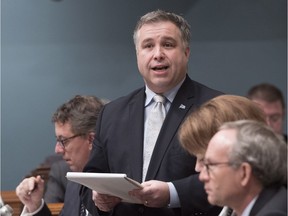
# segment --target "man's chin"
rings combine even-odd
[[[71,165],[69,167],[72,172],[79,172],[77,168],[75,166]]]
[[[209,195],[208,196],[208,202],[212,205],[217,205],[217,203],[214,198]]]

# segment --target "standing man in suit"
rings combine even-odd
[[[203,161],[204,167],[201,171],[200,176],[200,180],[204,182],[209,202],[214,205],[227,206],[233,209],[237,216],[258,216],[269,215],[274,216],[287,215],[287,189],[283,186],[286,182],[287,178],[287,146],[284,140],[269,127],[260,122],[249,120],[241,120],[234,122],[224,123],[210,141]],[[228,215],[223,212],[223,216]]]
[[[59,107],[53,115],[52,120],[55,126],[56,141],[55,152],[62,155],[63,158],[69,166],[72,171],[82,171],[87,162],[92,149],[92,145],[95,135],[96,121],[103,106],[103,103],[97,98],[93,96],[80,96],[78,95],[73,98]],[[38,216],[51,216],[51,213],[43,199],[44,187],[44,180],[39,176],[24,179],[16,188],[16,193],[20,200],[25,205],[21,216],[29,216],[33,215]],[[80,185],[73,182],[68,181],[65,194],[64,202],[64,206],[60,214],[62,216],[70,216],[89,215],[85,208],[81,208],[81,201],[79,195]]]
[[[163,216],[210,215],[217,215],[219,209],[209,205],[204,189],[194,169],[196,158],[190,155],[180,146],[177,136],[177,132],[182,122],[188,114],[203,103],[221,93],[205,86],[190,79],[187,73],[190,50],[189,46],[190,40],[190,27],[184,18],[173,13],[156,10],[148,13],[142,17],[137,24],[134,33],[134,40],[139,71],[144,80],[145,86],[134,91],[128,95],[117,99],[105,106],[97,122],[97,129],[92,152],[88,164],[84,167],[84,172],[116,173],[125,173],[131,178],[142,183],[143,189],[131,191],[130,195],[138,198],[144,204],[130,204],[121,202],[119,198],[96,192],[84,187],[82,188],[81,195],[84,203],[89,212],[98,213],[102,215],[127,216],[145,215],[150,216]],[[145,134],[151,131],[144,131],[147,125],[146,121],[149,117],[149,112],[155,104],[153,97],[157,94],[163,96],[166,115],[164,122],[155,143],[151,143],[154,148],[152,152],[146,151],[147,147]]]

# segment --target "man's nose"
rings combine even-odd
[[[270,117],[268,116],[266,116],[266,124],[271,127],[272,126],[272,122]]]
[[[160,46],[156,46],[154,50],[154,59],[159,60],[164,59],[165,56],[163,48]]]
[[[200,172],[199,176],[199,180],[203,182],[207,181],[209,178],[208,170],[204,167],[206,166],[203,166]]]
[[[60,142],[56,142],[55,147],[55,153],[59,154],[63,154],[64,153],[64,149],[63,148],[59,143]]]
[[[203,168],[203,162],[201,162],[198,160],[197,159],[195,167],[195,171],[200,172],[201,172],[201,171]]]

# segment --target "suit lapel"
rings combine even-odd
[[[143,152],[143,140],[144,132],[143,134],[144,128],[144,108],[145,94],[145,90],[144,88],[136,94],[129,104],[129,119],[128,121],[132,123],[130,124],[129,125],[129,129],[127,130],[129,134],[129,141],[131,149],[130,150],[132,154],[131,155],[133,163],[133,164],[130,166],[134,168],[131,171],[131,178],[132,178],[140,182],[142,182],[142,174]],[[134,114],[137,113],[136,115]]]
[[[170,145],[173,139],[177,139],[177,132],[183,120],[187,114],[191,109],[195,101],[194,100],[193,82],[187,77],[186,79],[180,88],[171,105],[169,112],[168,112],[160,132],[152,155],[150,164],[153,164],[153,166],[149,166],[146,177],[146,179],[154,179],[160,167],[161,163],[166,151]]]
[[[262,190],[257,199],[250,212],[250,215],[256,215],[270,199],[274,196],[277,191],[277,189],[271,188],[266,188]]]
[[[79,216],[80,210],[80,205],[81,203],[79,195],[80,185],[76,183],[69,181],[68,180],[67,184],[64,203],[65,204],[63,209],[61,213],[63,214],[61,215]]]

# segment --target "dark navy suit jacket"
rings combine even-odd
[[[180,146],[177,135],[179,127],[187,115],[196,108],[208,100],[223,93],[218,92],[192,80],[187,76],[185,80],[177,93],[164,122],[155,146],[145,180],[158,180],[173,183],[178,193],[182,208],[151,208],[141,205],[121,203],[115,207],[111,215],[120,216],[135,216],[139,215],[156,216],[188,216],[196,214],[200,211],[205,212],[209,211],[211,207],[208,203],[206,195],[202,184],[198,179],[198,175],[195,171],[195,166],[196,158],[190,155]],[[84,169],[84,172],[125,173],[131,178],[142,183],[143,147],[144,116],[145,88],[143,87],[126,96],[113,101],[106,105],[102,111],[97,121],[96,138],[94,142],[93,149],[88,163]],[[86,208],[91,212],[97,211],[96,207],[91,198],[91,191],[83,186],[81,195]],[[217,211],[208,213],[210,215],[218,215],[219,209]]]
[[[271,188],[267,188],[262,191],[259,195],[258,198],[255,203],[250,212],[250,216],[287,216],[287,188],[283,187],[279,188],[275,188],[273,187]]]
[[[80,185],[76,183],[68,181],[67,184],[66,192],[65,194],[64,205],[60,214],[60,216],[79,216],[80,212],[80,207],[81,203],[80,199],[79,194]],[[41,211],[34,215],[37,216],[51,216],[51,212],[50,211],[46,204],[45,204]],[[98,215],[97,213],[94,215]]]

